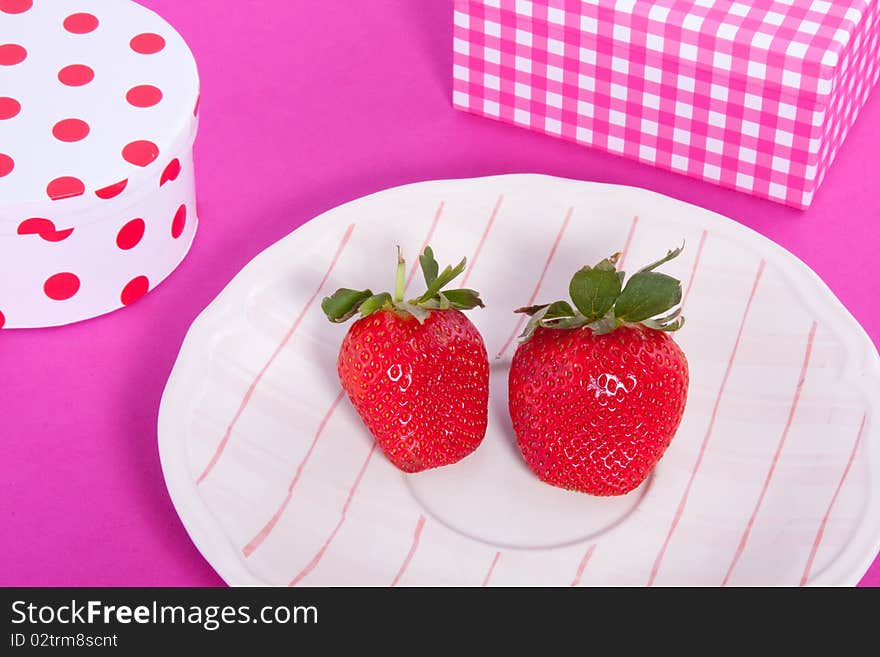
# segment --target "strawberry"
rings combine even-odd
[[[679,426],[685,407],[689,378],[686,357],[670,335],[684,324],[679,309],[667,313],[681,301],[680,281],[652,270],[680,254],[681,248],[669,252],[664,258],[636,272],[623,287],[624,272],[615,271],[618,254],[575,273],[568,287],[573,305],[563,301],[516,310],[531,315],[513,358],[509,378],[509,409],[520,450],[528,466],[541,480],[559,487],[602,496],[626,494],[640,485],[663,455]]]
[[[341,345],[337,365],[339,379],[352,404],[388,459],[402,471],[411,473],[455,463],[475,450],[486,435],[489,369],[486,349],[478,330],[461,311],[484,305],[477,292],[469,289],[442,289],[464,270],[466,261],[440,271],[431,249],[427,247],[419,258],[427,287],[425,294],[408,301],[403,301],[405,265],[399,250],[395,295],[343,288],[323,300],[321,307],[332,322],[343,322],[359,313],[360,317],[350,328]]]

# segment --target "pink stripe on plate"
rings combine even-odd
[[[646,586],[652,586],[658,574],[672,537],[683,515],[692,486],[703,459],[712,434],[728,379],[732,370],[738,349],[741,342],[749,313],[765,268],[765,261],[761,260],[744,310],[733,348],[714,403],[706,433],[700,446],[696,460],[692,468],[690,476],[673,518],[672,522],[654,563]]]
[[[482,587],[487,587],[490,581],[497,564],[501,556],[501,552],[497,551],[495,554],[493,559],[482,583]]]
[[[441,201],[435,212],[429,231],[419,251],[418,255],[422,254],[427,246],[429,246],[445,206],[445,201]],[[420,265],[418,258],[417,256],[413,261],[405,283],[405,289],[409,287]]]
[[[340,518],[337,524],[322,546],[311,560],[290,582],[288,586],[292,587],[295,586],[315,568],[319,564],[325,553],[335,538],[345,521],[347,512],[373,455],[376,449],[376,444],[374,441],[367,456],[350,489],[346,500],[342,509]]]
[[[294,476],[289,485],[287,493],[281,504],[267,523],[251,540],[242,550],[245,557],[249,557],[262,544],[272,531],[292,499],[294,489],[324,429],[344,396],[344,392],[340,391],[333,401],[319,424],[308,449],[298,466]]]
[[[781,436],[759,495],[755,505],[736,550],[732,561],[722,581],[721,586],[726,586],[746,546],[756,518],[768,489],[777,466],[785,443],[793,422],[806,378],[817,328],[817,322],[813,321],[807,340],[806,350],[787,419]]]
[[[221,457],[226,447],[234,428],[247,406],[262,378],[275,360],[293,337],[310,307],[315,301],[337,263],[353,232],[356,224],[351,224],[347,228],[328,267],[313,294],[306,303],[283,338],[248,388],[212,457],[196,481],[197,485],[201,484],[210,473]]]
[[[392,587],[396,587],[408,568],[418,548],[422,531],[425,524],[425,519],[424,515],[420,515],[416,525],[412,544],[398,572],[394,578],[390,586]]]
[[[567,211],[561,226],[551,248],[537,283],[528,301],[525,305],[528,306],[534,305],[535,301],[540,290],[541,286],[572,216],[573,208],[569,207]],[[497,359],[501,357],[519,333],[527,317],[521,314],[513,331],[503,345],[495,357]]]
[[[504,194],[498,196],[498,199],[490,215],[480,240],[472,257],[469,262],[469,264],[461,283],[461,287],[465,288],[474,267],[486,241],[504,199]]]
[[[585,552],[581,560],[575,575],[575,577],[571,584],[571,587],[576,587],[580,586],[584,572],[592,556],[596,547],[596,544],[592,544]]]
[[[708,231],[704,229],[702,232],[698,245],[688,284],[683,296],[681,304],[682,308],[684,306],[688,298],[692,288],[700,262],[704,246],[708,235]]]
[[[804,586],[808,581],[812,566],[820,545],[823,538],[825,529],[838,496],[850,471],[852,465],[855,459],[865,426],[867,417],[867,413],[865,413],[862,418],[860,426],[848,461],[827,509],[822,519],[818,530],[800,582],[800,586]]]
[[[623,269],[639,220],[639,216],[634,216],[630,228],[623,248],[617,263],[617,267],[620,271]]]

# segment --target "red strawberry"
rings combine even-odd
[[[416,472],[457,462],[475,450],[484,438],[487,424],[488,386],[488,361],[485,346],[476,328],[460,310],[484,305],[473,289],[442,289],[465,269],[465,260],[440,272],[429,246],[420,259],[428,290],[424,294],[407,302],[403,301],[405,263],[399,254],[396,291],[393,297],[388,293],[374,294],[369,290],[341,289],[323,300],[322,307],[331,321],[343,322],[360,312],[361,317],[352,326],[344,339],[338,356],[337,369],[342,386],[365,424],[389,460],[405,472]]]
[[[626,494],[640,485],[663,455],[679,426],[685,407],[689,378],[686,358],[669,333],[684,325],[678,309],[658,319],[681,301],[681,286],[678,280],[652,270],[678,255],[682,249],[677,249],[631,276],[623,288],[624,273],[614,269],[619,253],[591,268],[586,266],[574,275],[569,290],[575,308],[564,301],[517,310],[532,315],[512,361],[509,379],[509,409],[518,443],[528,467],[542,480],[555,486],[601,496]]]

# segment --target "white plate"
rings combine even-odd
[[[158,443],[169,493],[194,543],[229,584],[380,585],[853,585],[880,549],[880,500],[878,496],[880,359],[868,336],[817,276],[793,256],[756,233],[714,213],[643,190],[530,175],[420,183],[385,191],[336,208],[309,222],[254,259],[192,324],[162,399]],[[574,270],[623,248],[625,266],[648,263],[685,238],[686,252],[663,270],[683,279],[687,323],[677,337],[690,362],[691,384],[687,409],[677,436],[647,483],[623,498],[595,498],[546,486],[531,475],[518,453],[507,412],[507,373],[520,321],[510,309],[533,301],[560,299]],[[400,243],[411,259],[429,241],[442,264],[468,256],[467,285],[480,290],[489,307],[470,313],[489,349],[492,377],[488,434],[480,448],[458,465],[405,476],[387,462],[341,392],[334,366],[346,326],[329,325],[319,308],[320,299],[342,285],[386,289],[393,283],[394,245]]]

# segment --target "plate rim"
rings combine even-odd
[[[190,361],[198,352],[195,342],[196,335],[218,319],[235,314],[234,291],[243,284],[248,273],[256,271],[296,233],[301,239],[334,219],[346,208],[376,197],[404,193],[414,187],[467,184],[504,180],[548,181],[636,195],[697,210],[729,234],[733,234],[772,264],[776,265],[781,275],[797,290],[796,275],[809,280],[817,293],[816,301],[836,309],[842,320],[850,325],[848,332],[832,328],[840,323],[825,324],[847,347],[844,370],[864,394],[869,412],[880,407],[880,354],[865,329],[819,275],[797,256],[752,228],[714,211],[649,189],[628,185],[580,180],[536,173],[516,173],[465,178],[430,179],[387,188],[353,199],[329,209],[306,221],[255,255],[224,285],[222,289],[197,315],[187,330],[162,393],[157,422],[157,437],[160,465],[168,494],[183,526],[196,548],[225,583],[231,586],[272,586],[248,569],[229,541],[213,512],[203,501],[186,468],[185,444],[174,422],[176,408],[181,401],[172,392],[185,386],[184,353]],[[847,568],[832,563],[808,582],[808,586],[856,586],[880,551],[880,498],[875,480],[880,472],[880,440],[866,440],[863,448],[868,450],[869,494],[864,511],[864,520],[857,528],[852,542],[865,541],[862,559],[851,557]],[[865,428],[867,438],[872,434],[873,413],[869,413]],[[858,366],[861,382],[848,370]],[[872,395],[869,384],[872,379],[878,391]],[[869,520],[872,516],[878,518],[872,531]]]

